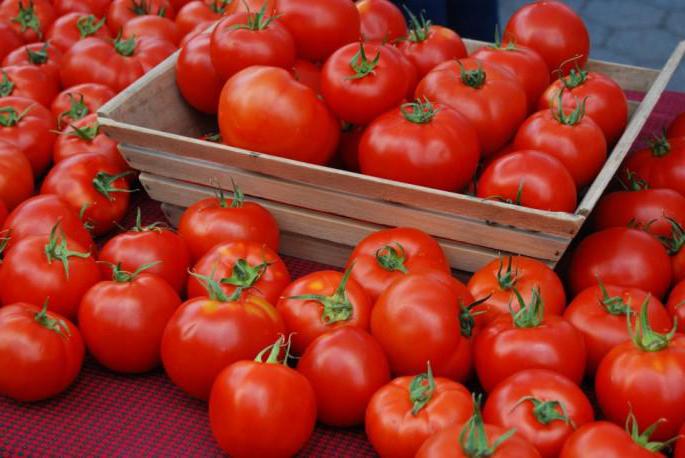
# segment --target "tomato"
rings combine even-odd
[[[378,390],[370,400],[366,411],[365,426],[368,439],[380,456],[397,458],[413,457],[428,437],[454,424],[463,422],[467,420],[473,408],[473,402],[469,391],[462,385],[446,378],[434,377],[429,362],[427,372],[414,376],[406,376],[397,378]]]
[[[118,169],[123,170],[127,170],[128,166],[122,157],[118,149],[118,144],[100,131],[100,126],[97,120],[97,115],[93,113],[71,124],[61,132],[54,146],[53,160],[56,164],[66,159],[80,154],[97,153],[107,157],[110,162]]]
[[[242,71],[232,77],[224,86],[219,99],[219,128],[225,143],[231,146],[317,164],[324,164],[329,161],[336,149],[339,137],[339,123],[316,93],[308,87],[298,82],[284,69],[260,66],[253,66]],[[301,135],[306,130],[307,136]]]
[[[678,329],[680,333],[685,333],[685,280],[680,280],[675,286],[670,293],[667,304],[669,314],[677,321]],[[665,332],[665,330],[659,328],[653,317],[650,317],[650,322],[657,332]]]
[[[227,367],[218,376],[212,388],[209,404],[210,425],[215,438],[223,450],[231,456],[239,458],[255,456],[267,458],[292,456],[303,447],[314,431],[316,419],[316,401],[314,391],[309,381],[301,374],[286,365],[288,353],[282,363],[278,359],[279,352],[284,344],[281,336],[265,360],[261,354],[253,361],[240,361]]]
[[[489,392],[500,382],[511,375],[526,369],[547,369],[565,376],[578,385],[581,381],[586,367],[586,352],[583,335],[566,320],[556,315],[544,315],[544,304],[537,289],[534,289],[530,302],[525,302],[521,296],[516,297],[520,307],[518,312],[511,311],[510,316],[502,315],[496,318],[477,334],[473,345],[475,368],[479,379],[485,391]]]
[[[259,11],[263,6],[266,13],[270,15],[277,13],[278,0],[243,0],[237,4],[235,11],[238,12],[254,12]]]
[[[31,164],[34,176],[40,176],[49,166],[51,159],[53,146],[56,136],[53,131],[55,124],[49,110],[33,100],[21,97],[1,97],[0,102],[0,141],[13,145],[24,153]]]
[[[167,323],[181,302],[176,292],[161,277],[144,272],[146,265],[133,272],[127,272],[114,265],[112,280],[98,282],[82,298],[78,312],[78,323],[85,343],[90,353],[101,364],[111,370],[124,373],[141,373],[149,371],[160,365],[160,350],[162,335]]]
[[[21,401],[38,401],[55,396],[68,388],[74,381],[80,371],[84,356],[84,346],[79,331],[70,321],[58,314],[47,310],[45,304],[42,309],[28,303],[15,303],[0,308],[0,394]]]
[[[657,452],[667,444],[660,444],[649,440],[649,430],[639,434],[634,423],[631,431],[627,431],[615,424],[604,421],[598,421],[589,423],[581,427],[567,439],[559,458],[623,458],[627,457],[636,458],[665,458],[664,454]]]
[[[189,104],[203,113],[214,114],[218,111],[218,101],[225,80],[218,75],[211,61],[210,50],[211,34],[200,34],[188,42],[180,51],[176,65],[176,83],[182,95]]]
[[[359,0],[355,4],[360,16],[361,32],[361,36],[364,42],[392,43],[407,36],[408,32],[407,25],[401,10],[391,2],[387,0]]]
[[[527,111],[527,100],[525,92],[520,84],[510,72],[499,65],[468,58],[457,61],[446,62],[437,66],[421,80],[416,90],[416,98],[426,98],[451,107],[463,114],[476,128],[484,155],[488,156],[507,144],[520,124],[524,121]]]
[[[629,287],[636,287],[649,292],[659,298],[663,297],[669,287],[672,277],[672,267],[665,248],[655,239],[643,231],[627,228],[610,228],[591,234],[580,242],[572,256],[569,268],[569,285],[575,295],[587,287],[595,285],[598,279],[607,284]]]
[[[639,317],[634,326],[629,322],[631,340],[614,347],[602,360],[598,368],[595,381],[595,387],[598,403],[606,418],[616,423],[622,424],[629,415],[634,415],[637,424],[642,430],[659,421],[653,436],[654,440],[667,440],[678,434],[679,429],[685,421],[685,385],[681,382],[685,376],[685,335],[675,333],[675,325],[669,334],[661,334],[654,331],[649,322],[646,301],[641,308]]]
[[[674,451],[673,458],[685,458],[685,423],[680,431],[679,437],[676,442]]]
[[[170,0],[170,5],[173,7],[174,11],[178,11],[190,1],[191,0]]]
[[[259,351],[284,332],[283,321],[275,308],[259,296],[244,293],[235,298],[226,296],[216,282],[206,277],[202,279],[208,284],[208,295],[191,299],[182,304],[168,322],[162,338],[161,357],[165,370],[172,381],[191,396],[206,400],[209,396],[212,384],[219,373],[227,366],[237,361],[254,358]]]
[[[128,209],[130,189],[125,177],[129,172],[123,172],[111,163],[109,158],[98,153],[86,153],[70,157],[55,165],[45,179],[40,190],[41,194],[56,194],[69,203],[75,211],[82,212],[83,219],[92,224],[93,235],[103,235],[115,227],[118,221],[122,219]]]
[[[203,22],[198,24],[195,28],[181,39],[179,46],[181,49],[187,45],[191,40],[199,35],[204,34],[211,35],[211,30],[207,30],[213,25],[213,22]]]
[[[514,139],[514,148],[519,149],[534,149],[551,155],[560,160],[570,172],[578,189],[583,188],[592,182],[601,169],[607,156],[607,144],[601,128],[589,117],[583,115],[583,102],[573,112],[566,114],[562,106],[557,110],[542,110],[529,117],[520,127]]]
[[[8,210],[6,204],[0,199],[0,225],[3,224],[8,215]],[[6,247],[9,240],[8,234],[0,234],[0,256]]]
[[[663,137],[657,137],[651,142],[650,147],[637,151],[628,156],[623,167],[623,177],[631,173],[639,179],[644,180],[650,188],[665,188],[674,190],[685,196],[685,138],[677,138],[667,139]]]
[[[279,18],[292,34],[299,57],[315,62],[326,60],[333,52],[347,44],[358,41],[360,37],[360,15],[354,3],[348,0],[278,0],[278,11],[281,16]]]
[[[179,36],[182,37],[192,32],[199,24],[217,21],[226,15],[233,13],[239,2],[232,0],[195,0],[187,3],[178,11],[175,21]]]
[[[405,54],[400,51],[396,46],[384,44],[382,49],[389,51],[397,57],[405,74],[404,78],[407,83],[407,88],[405,96],[405,100],[411,100],[414,98],[414,94],[418,81],[418,71],[416,67]]]
[[[95,261],[85,249],[73,241],[58,234],[59,226],[55,225],[50,234],[27,237],[15,243],[5,255],[4,260],[0,268],[0,299],[3,304],[11,304],[16,302],[43,303],[49,298],[48,308],[69,319],[75,318],[80,300],[90,287],[100,280],[98,268]]]
[[[279,250],[279,231],[277,222],[271,213],[259,204],[245,201],[242,193],[236,186],[232,200],[229,204],[221,191],[218,198],[209,198],[198,201],[185,211],[179,223],[179,234],[188,244],[192,259],[196,261],[217,244],[235,241],[252,241],[265,244],[275,252]]]
[[[390,371],[386,356],[377,341],[365,331],[357,327],[347,326],[334,329],[318,337],[310,344],[298,362],[297,370],[309,380],[316,394],[318,420],[326,424],[341,427],[348,427],[363,423],[367,406],[371,398],[378,389],[390,382]]]
[[[677,115],[669,125],[667,132],[667,137],[670,138],[681,137],[685,136],[685,112],[684,112]]]
[[[109,100],[114,97],[115,93],[112,89],[105,85],[94,83],[85,83],[70,87],[61,92],[53,101],[51,107],[51,111],[57,122],[58,129],[63,129],[70,124],[83,118],[89,114],[94,113]]]
[[[46,74],[58,87],[60,83],[59,69],[63,55],[62,51],[53,44],[49,42],[41,43],[33,43],[16,49],[7,55],[3,60],[3,66],[22,66],[26,65],[35,67]]]
[[[533,150],[524,150],[514,152],[498,158],[490,163],[484,170],[477,183],[477,196],[482,198],[499,200],[504,202],[543,210],[573,213],[577,205],[576,188],[573,178],[564,165],[556,158],[548,154]]]
[[[544,458],[557,458],[566,440],[578,427],[594,420],[593,406],[580,388],[569,379],[552,371],[540,369],[532,369],[516,373],[504,380],[490,393],[483,411],[483,417],[486,423],[498,426],[504,429],[515,428],[519,434],[535,446]]]
[[[543,302],[545,315],[562,315],[566,302],[566,298],[563,286],[558,276],[550,267],[538,260],[522,256],[508,256],[506,261],[502,258],[493,260],[474,273],[468,282],[467,287],[472,296],[477,300],[482,301],[471,309],[475,316],[475,320],[479,327],[486,325],[501,315],[509,316],[511,310],[517,311],[521,308],[514,291],[519,293],[525,302],[529,303],[533,298],[535,289]]]
[[[175,22],[167,18],[153,15],[144,15],[136,17],[125,23],[121,33],[124,38],[140,38],[144,37],[155,38],[167,41],[177,46],[180,38]]]
[[[9,23],[0,22],[0,60],[4,59],[6,55],[23,45],[23,41],[17,32],[13,29]]]
[[[293,352],[298,355],[302,355],[313,340],[319,336],[333,329],[348,326],[358,327],[364,330],[368,330],[371,310],[373,304],[367,294],[357,282],[350,278],[352,268],[343,273],[331,270],[314,272],[299,278],[289,285],[283,290],[276,306],[284,321],[286,329],[289,333],[293,333],[292,340]]]
[[[420,80],[439,65],[452,60],[466,58],[467,50],[460,36],[452,30],[442,26],[434,25],[422,15],[418,18],[411,13],[410,18],[410,27],[407,38],[399,43],[398,47],[402,52],[416,67],[418,79]]]
[[[85,14],[91,14],[99,18],[105,16],[112,0],[53,0],[55,11],[58,16],[65,16],[73,12]]]
[[[12,210],[32,195],[34,190],[34,186],[33,175],[30,163],[24,154],[16,147],[8,143],[0,141],[0,199],[6,207],[6,210]]]
[[[567,5],[558,1],[545,0],[527,4],[517,10],[507,23],[504,33],[505,40],[534,49],[542,56],[554,77],[556,69],[562,69],[565,75],[570,70],[572,58],[582,69],[586,63],[589,55],[590,45],[590,39],[588,31],[582,19]]]
[[[30,99],[44,106],[49,106],[59,92],[59,86],[57,81],[53,79],[47,74],[36,67],[25,65],[5,66],[0,69],[1,80],[0,81],[0,97],[5,97],[12,96]]]
[[[554,82],[548,87],[540,98],[538,106],[541,110],[554,107],[558,102],[559,94],[562,93],[562,105],[567,109],[571,110],[575,109],[580,100],[587,100],[585,114],[594,120],[602,130],[609,145],[615,144],[622,134],[627,124],[628,116],[628,106],[626,96],[621,87],[609,76],[599,73],[578,69],[570,71],[569,75]]]
[[[174,11],[168,0],[113,0],[108,9],[106,17],[106,23],[113,34],[116,35],[122,30],[125,24],[136,17],[146,15],[154,15],[174,19]]]
[[[316,65],[310,62],[298,58],[290,70],[295,80],[303,84],[313,90],[317,94],[321,94],[321,69]]]
[[[42,40],[45,33],[55,19],[55,12],[50,0],[6,0],[0,4],[0,21],[11,25],[14,30],[19,33],[23,42],[27,43],[31,43]]]
[[[99,83],[110,87],[114,92],[119,92],[162,61],[177,49],[172,43],[154,38],[116,39],[112,42],[105,41],[98,38],[90,37],[76,43],[64,56],[61,72],[62,84],[67,87],[85,83]]]

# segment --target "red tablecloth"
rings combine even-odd
[[[54,399],[34,404],[22,404],[0,397],[0,456],[139,456],[144,455],[167,456],[217,456],[222,454],[212,437],[209,427],[206,404],[190,398],[170,383],[161,370],[142,376],[122,376],[104,369],[88,358],[81,374],[71,389]],[[300,456],[362,457],[375,455],[365,437],[363,429],[343,430],[319,426]],[[645,128],[645,133],[659,130],[677,113],[685,110],[685,94],[666,93]],[[287,257],[286,262],[294,278],[326,266]],[[162,217],[158,205],[143,197],[139,201],[147,220],[151,221]],[[123,225],[127,227],[134,223],[130,214]]]

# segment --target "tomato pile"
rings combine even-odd
[[[0,394],[27,403],[62,394],[77,378],[87,352],[100,365],[118,373],[137,374],[163,367],[170,380],[190,396],[207,401],[211,429],[219,445],[232,456],[290,456],[303,447],[318,422],[337,427],[365,427],[369,441],[382,457],[659,457],[674,447],[677,458],[685,452],[685,321],[685,114],[627,159],[616,181],[623,187],[603,196],[590,220],[592,232],[575,248],[563,278],[539,261],[520,256],[502,257],[483,266],[465,283],[454,277],[439,243],[421,230],[404,227],[381,230],[358,242],[343,272],[325,269],[293,280],[279,252],[280,232],[274,216],[258,203],[246,201],[237,185],[229,198],[222,191],[187,208],[176,232],[161,223],[146,224],[139,210],[135,225],[111,236],[128,210],[136,182],[113,141],[100,131],[94,111],[181,46],[177,67],[179,92],[199,111],[218,114],[219,138],[227,144],[319,164],[340,164],[363,173],[545,209],[574,211],[578,193],[593,180],[627,122],[626,97],[607,76],[583,70],[590,46],[584,22],[562,2],[542,1],[526,5],[509,20],[501,42],[468,55],[458,34],[410,13],[409,27],[399,9],[386,0],[171,1],[165,0],[5,0],[0,6],[0,349]]]

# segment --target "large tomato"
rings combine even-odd
[[[553,0],[545,0],[527,4],[519,9],[509,20],[504,31],[505,41],[512,41],[518,44],[532,48],[542,56],[553,76],[555,71],[565,65],[562,70],[565,74],[572,68],[571,59],[575,59],[576,64],[583,68],[589,56],[590,40],[588,31],[583,21],[570,7],[559,1]]]
[[[681,137],[685,136],[685,112],[684,112],[677,115],[669,125],[667,132],[668,139],[669,138]]]
[[[378,389],[390,382],[390,371],[386,356],[377,341],[364,330],[350,326],[333,329],[313,341],[298,361],[297,368],[311,383],[316,394],[318,419],[325,424],[341,427],[348,427],[363,423],[367,406],[371,398]]]
[[[179,42],[180,38],[175,22],[167,18],[154,15],[143,15],[132,19],[125,24],[122,30],[122,36],[125,38],[141,38],[146,37],[151,38],[155,38],[170,42],[176,46]]]
[[[650,188],[665,188],[674,190],[685,196],[685,137],[680,137],[668,139],[664,137],[657,137],[651,142],[650,147],[636,151],[627,158],[623,167],[623,177],[633,173],[637,178],[645,181]]]
[[[63,85],[67,87],[83,83],[99,83],[110,87],[114,92],[119,92],[161,62],[175,51],[176,47],[170,42],[154,38],[146,38],[116,39],[112,42],[93,37],[76,42],[64,56],[61,75]]]
[[[499,426],[505,429],[515,428],[519,434],[535,446],[544,458],[557,458],[566,440],[578,427],[594,420],[593,406],[581,389],[569,379],[552,371],[540,369],[532,369],[516,373],[503,381],[491,392],[483,409],[483,417],[486,423]]]
[[[50,0],[6,0],[0,4],[0,22],[6,23],[12,26],[15,31],[19,33],[22,39],[26,43],[31,43],[42,40],[46,32],[55,19],[56,15]]]
[[[484,155],[488,156],[507,144],[527,115],[527,99],[525,91],[513,75],[507,70],[499,65],[472,58],[458,60],[446,62],[437,66],[421,80],[416,90],[416,97],[428,99],[454,108],[466,117],[477,130]]]
[[[30,99],[44,106],[49,106],[60,91],[58,82],[37,67],[26,65],[13,65],[0,68],[0,97],[6,97],[10,96],[19,97]]]
[[[179,43],[179,47],[182,49],[184,47],[193,39],[199,35],[204,34],[211,35],[211,29],[210,29],[214,22],[202,22],[196,26],[193,30],[183,37]]]
[[[53,153],[53,159],[56,164],[68,158],[81,154],[98,153],[106,157],[118,170],[126,170],[129,168],[118,149],[118,143],[111,139],[107,135],[100,131],[100,126],[97,119],[97,115],[94,113],[72,123],[61,132],[55,143]]]
[[[269,458],[293,456],[302,448],[314,431],[316,419],[316,400],[314,391],[309,381],[301,374],[287,366],[288,355],[287,350],[283,360],[279,361],[279,355],[284,345],[284,338],[280,337],[267,356],[262,353],[253,361],[238,361],[219,373],[213,385],[209,402],[209,418],[213,435],[223,450],[233,457],[246,457],[251,456]]]
[[[54,100],[50,108],[53,115],[57,122],[57,127],[61,130],[71,123],[79,120],[90,114],[96,113],[97,110],[108,101],[115,96],[115,92],[107,86],[95,83],[84,83],[66,89],[59,94]]]
[[[73,12],[91,14],[99,18],[101,18],[105,16],[112,0],[53,0],[53,5],[58,16],[63,16]]]
[[[220,19],[224,16],[232,13],[240,2],[232,0],[195,0],[187,3],[178,11],[175,21],[180,38],[192,32],[199,24],[210,22],[214,22]]]
[[[678,221],[672,219],[668,221],[672,224],[671,234],[668,236],[659,237],[671,256],[671,261],[673,272],[673,279],[675,283],[685,279],[685,230],[682,224],[678,223]]]
[[[200,111],[209,114],[214,114],[218,111],[219,99],[224,81],[217,73],[210,56],[210,50],[211,34],[200,34],[187,42],[180,51],[176,65],[176,82],[180,92],[189,104]]]
[[[5,205],[7,210],[12,210],[32,195],[34,190],[34,180],[30,162],[26,157],[17,147],[5,142],[0,141],[0,199]]]
[[[110,5],[107,12],[106,21],[109,28],[114,35],[119,34],[126,23],[136,17],[147,15],[155,15],[165,17],[174,20],[174,11],[168,0],[113,0]]]
[[[59,68],[63,57],[63,52],[52,43],[48,42],[39,42],[30,44],[16,49],[7,55],[3,60],[3,66],[33,66],[46,74],[55,84],[59,86],[60,82]]]
[[[660,332],[666,332],[671,328],[673,323],[662,303],[647,292],[637,288],[605,285],[601,282],[580,292],[569,305],[563,316],[582,333],[585,339],[587,354],[587,373],[593,375],[596,371],[597,367],[606,354],[617,345],[630,340],[630,335],[626,327],[627,314],[632,311],[631,321],[634,322],[642,304],[647,300],[648,315],[654,329]]]
[[[0,308],[0,394],[21,401],[39,401],[59,394],[71,385],[80,371],[85,351],[79,331],[72,323],[58,314],[47,310],[46,305],[41,309],[28,303],[15,303]]]
[[[681,280],[672,290],[669,296],[667,304],[668,311],[673,318],[677,319],[678,331],[685,334],[685,280]],[[662,331],[657,327],[655,322],[652,317],[649,317],[653,327],[658,331]]]
[[[366,42],[391,43],[406,36],[408,32],[407,25],[401,10],[389,0],[359,0],[355,4],[360,16],[361,34],[362,40]]]
[[[510,153],[497,158],[490,162],[481,175],[477,183],[476,196],[486,199],[493,199],[522,206],[544,210],[571,213],[575,210],[577,202],[577,195],[575,183],[572,176],[563,164],[556,158],[548,154],[533,150],[523,150]]]
[[[404,72],[404,79],[406,79],[407,87],[405,99],[411,101],[414,97],[415,90],[418,83],[418,71],[416,67],[405,54],[400,51],[397,47],[386,43],[383,48],[394,54],[399,60]]]
[[[651,293],[661,299],[670,286],[672,278],[672,266],[666,250],[659,241],[643,231],[624,227],[615,227],[596,232],[585,238],[577,247],[572,256],[569,268],[569,284],[573,293],[576,294],[588,287],[595,285],[598,279],[607,284],[629,287],[636,287]]]
[[[308,61],[301,59],[297,59],[290,70],[295,80],[303,84],[313,90],[317,95],[321,93],[321,69],[316,65]]]
[[[427,372],[412,376],[406,376],[397,378],[378,390],[370,400],[366,411],[365,424],[366,433],[371,444],[381,456],[397,458],[412,458],[429,436],[452,425],[465,422],[473,409],[473,402],[469,391],[462,385],[446,378],[434,377],[429,362]]]
[[[339,137],[339,123],[316,93],[308,87],[296,81],[288,71],[280,68],[259,66],[252,66],[234,75],[225,85],[220,95],[218,116],[220,132],[226,144],[245,149],[317,164],[326,164],[336,150]]]
[[[9,53],[22,46],[23,42],[21,38],[17,32],[13,29],[9,23],[0,22],[0,61],[6,57]]]
[[[568,438],[558,458],[665,458],[664,454],[658,452],[668,445],[649,440],[650,431],[645,431],[640,435],[633,420],[629,432],[613,423],[605,421],[598,421],[589,423],[581,427]]]

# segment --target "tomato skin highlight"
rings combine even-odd
[[[387,0],[359,0],[354,3],[360,15],[361,35],[362,39],[366,42],[383,42],[392,43],[396,40],[407,36],[407,25],[401,10],[391,2]]]
[[[211,61],[210,51],[211,35],[207,34],[200,34],[183,45],[179,54],[176,66],[176,79],[178,88],[185,99],[189,104],[203,113],[214,114],[218,112],[218,102],[225,80],[218,75]]]
[[[665,458],[664,454],[647,450],[633,441],[628,433],[621,427],[607,421],[595,421],[582,426],[570,436],[563,448],[559,458],[623,458],[627,457],[636,458]]]

